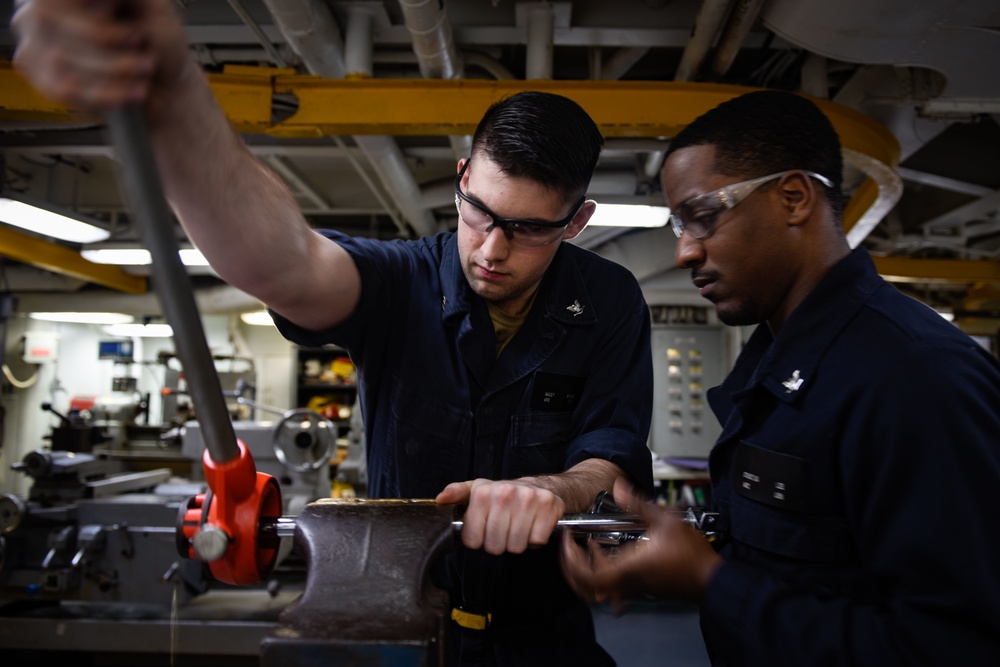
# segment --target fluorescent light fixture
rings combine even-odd
[[[151,265],[151,255],[149,251],[143,248],[110,248],[90,249],[84,248],[80,253],[83,258],[95,263],[101,264],[124,265],[130,266],[135,265]]]
[[[89,324],[102,324],[106,325],[131,323],[135,320],[133,316],[120,313],[104,312],[37,312],[29,314],[29,318],[44,321]]]
[[[598,203],[594,214],[589,221],[588,226],[611,226],[652,228],[665,226],[669,221],[670,208],[663,206],[612,204]]]
[[[180,259],[185,266],[208,266],[209,264],[207,260],[200,251],[194,248],[179,249]]]
[[[274,322],[268,311],[264,310],[247,312],[241,314],[241,320],[248,325],[261,326],[274,326]]]
[[[109,335],[124,337],[149,337],[168,338],[173,336],[173,332],[172,328],[169,324],[155,323],[150,324],[136,323],[127,323],[125,324],[114,324],[103,328]]]
[[[131,248],[119,247],[117,248],[90,248],[81,250],[81,255],[86,259],[94,263],[130,266],[141,266],[150,265],[152,261],[150,252],[143,248]],[[192,248],[179,249],[179,256],[183,265],[188,266],[207,266],[208,262],[199,250]]]
[[[110,232],[86,221],[83,217],[69,211],[64,211],[45,203],[32,201],[22,196],[4,193],[0,198],[0,221],[38,234],[74,243],[90,243],[103,241],[110,237]]]

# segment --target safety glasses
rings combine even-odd
[[[789,170],[729,185],[718,190],[698,195],[687,200],[672,210],[670,218],[671,226],[677,238],[686,233],[697,239],[703,239],[712,234],[716,226],[718,218],[723,212],[733,208],[743,201],[761,185],[780,178],[793,171],[801,171],[830,189],[834,186],[828,178],[810,171],[796,170]]]
[[[467,160],[455,178],[455,202],[461,220],[477,233],[487,234],[495,227],[500,227],[508,241],[515,245],[526,247],[535,247],[547,245],[561,238],[567,226],[579,211],[585,201],[585,197],[581,197],[568,216],[559,221],[551,222],[513,218],[505,218],[498,216],[483,204],[471,198],[460,190],[461,181],[472,160]]]

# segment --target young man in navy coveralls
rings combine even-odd
[[[982,347],[932,310],[882,280],[865,249],[850,249],[842,231],[841,146],[832,126],[814,103],[791,93],[764,90],[736,98],[703,115],[673,138],[662,173],[664,191],[673,208],[677,266],[690,270],[693,283],[729,326],[759,324],[723,385],[709,392],[710,405],[724,429],[710,455],[713,501],[726,536],[714,545],[622,483],[616,483],[616,501],[650,521],[649,540],[611,560],[563,541],[564,572],[583,599],[612,599],[620,608],[630,596],[652,596],[699,601],[704,640],[714,665],[793,666],[1000,665],[1000,531],[995,529],[1000,483],[1000,365]]]
[[[635,278],[622,267],[567,242],[583,230],[597,205],[584,197],[604,142],[595,124],[576,103],[556,95],[523,92],[491,106],[475,133],[471,156],[457,161],[455,187],[458,230],[412,241],[380,241],[312,230],[286,186],[245,148],[217,106],[201,70],[191,57],[171,0],[136,2],[134,16],[114,16],[114,4],[40,0],[21,3],[12,24],[20,40],[15,65],[44,95],[95,113],[129,103],[142,103],[168,198],[185,230],[222,279],[268,304],[283,334],[302,345],[338,344],[346,348],[357,365],[372,497],[436,498],[439,503],[465,505],[460,545],[439,564],[435,580],[449,591],[455,608],[446,643],[449,665],[613,665],[596,641],[590,611],[562,578],[553,531],[563,513],[587,511],[598,492],[623,475],[649,493],[652,489],[651,455],[647,447],[652,390],[649,311]]]

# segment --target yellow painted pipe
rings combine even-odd
[[[64,246],[42,240],[36,237],[21,233],[8,227],[0,225],[0,255],[56,273],[98,284],[130,294],[143,294],[148,290],[146,277],[129,274],[117,266],[93,263],[84,258],[77,252]]]

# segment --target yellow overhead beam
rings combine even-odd
[[[948,259],[926,259],[880,256],[873,257],[878,273],[888,280],[895,282],[920,282],[977,283],[1000,283],[1000,262],[986,259],[972,260]]]
[[[577,101],[591,114],[605,137],[672,137],[698,116],[725,101],[755,89],[749,87],[691,82],[431,79],[330,79],[296,74],[290,69],[230,66],[221,74],[208,74],[210,85],[219,105],[238,131],[290,138],[347,135],[441,135],[472,134],[484,110],[499,98],[524,90],[542,90],[561,94]],[[894,169],[899,159],[899,143],[886,128],[862,113],[826,100],[814,99],[836,128],[844,146]],[[90,118],[45,100],[32,90],[8,64],[0,69],[0,118],[23,120],[27,117],[80,122]],[[845,228],[849,230],[872,203],[875,184],[871,179],[858,193],[845,213]],[[292,116],[277,122],[272,116],[274,95],[294,96],[298,108]]]
[[[291,69],[230,66],[221,74],[208,74],[209,83],[222,109],[239,131],[289,137],[344,135],[438,135],[471,134],[487,106],[502,97],[525,89],[558,93],[574,99],[590,113],[606,137],[671,137],[704,112],[727,100],[756,89],[740,86],[684,82],[430,79],[331,79],[293,74]],[[844,145],[893,167],[898,162],[899,146],[894,136],[876,121],[843,105],[816,99],[836,128]],[[46,100],[32,89],[8,63],[0,63],[0,120],[44,119],[68,122],[93,121],[97,119]],[[297,111],[290,117],[276,123],[272,116],[274,95],[290,95],[297,98]]]
[[[41,95],[6,62],[0,62],[0,119],[8,121],[45,121],[55,123],[89,123],[100,122],[97,117],[79,112],[51,101]]]
[[[315,137],[333,135],[447,135],[472,133],[487,106],[501,97],[523,90],[540,90],[561,94],[575,100],[589,112],[606,137],[671,137],[703,113],[723,102],[755,89],[741,86],[684,82],[581,81],[531,80],[331,79],[295,74],[291,69],[228,67],[223,74],[208,74],[211,88],[222,109],[238,131],[282,137]],[[880,273],[894,280],[1000,283],[1000,263],[990,260],[915,259],[875,257]],[[836,128],[844,146],[894,169],[899,159],[899,141],[883,126],[864,114],[830,101],[813,98]],[[51,121],[78,122],[93,118],[43,99],[7,64],[0,64],[0,119],[46,119]],[[860,187],[845,210],[845,229],[849,229],[877,197],[878,186],[871,178]],[[292,116],[276,122],[272,114],[275,95],[295,96],[298,108]]]
[[[963,309],[968,310],[977,310],[985,308],[1000,308],[1000,285],[985,283],[975,284],[966,294],[963,304]]]
[[[729,85],[682,82],[610,81],[423,79],[323,79],[316,76],[276,76],[275,93],[295,95],[299,107],[294,115],[270,128],[267,133],[279,136],[314,136],[344,134],[431,135],[472,134],[486,107],[500,98],[522,90],[540,90],[561,94],[578,102],[592,116],[606,137],[671,137],[703,113],[721,103],[757,88]],[[898,162],[899,146],[894,136],[876,121],[847,107],[823,100],[815,100],[832,121],[845,146],[892,166]]]
[[[85,259],[77,252],[66,247],[39,239],[0,225],[0,255],[56,273],[98,284],[130,294],[144,294],[147,290],[147,281],[145,277],[128,274],[118,266],[98,264]]]
[[[275,76],[291,74],[294,70],[245,67],[232,67],[222,74],[209,75],[212,90],[223,111],[239,132],[264,133],[272,126],[273,83]],[[102,124],[103,119],[93,114],[88,114],[54,102],[39,94],[13,67],[10,62],[0,62],[0,120],[28,122],[40,122],[76,124]]]

